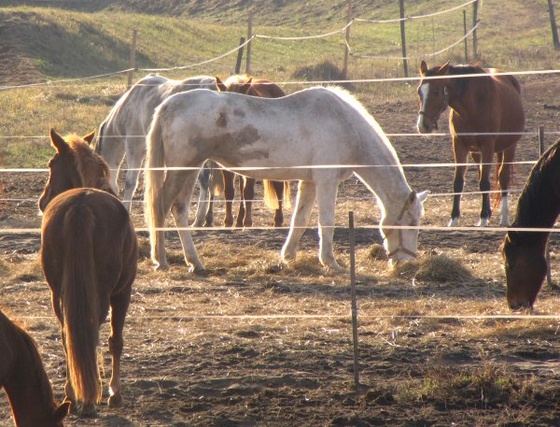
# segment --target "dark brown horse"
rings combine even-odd
[[[131,287],[136,275],[138,250],[135,231],[127,210],[112,192],[107,164],[88,145],[92,138],[93,133],[83,139],[74,135],[64,139],[51,129],[51,143],[57,152],[49,162],[50,176],[38,204],[43,212],[42,231],[41,264],[47,281],[51,289],[53,309],[62,327],[62,338],[67,363],[66,400],[72,402],[72,410],[82,415],[93,415],[96,411],[95,404],[101,400],[101,382],[97,360],[97,347],[99,340],[99,329],[111,308],[111,334],[109,338],[109,348],[112,358],[112,370],[109,388],[109,405],[114,407],[122,404],[120,370],[120,360],[123,348],[122,332],[131,294]]]
[[[491,209],[489,193],[491,189],[490,176],[494,153],[497,159],[497,174],[501,200],[500,215],[500,225],[509,226],[507,197],[512,163],[515,156],[516,146],[525,128],[525,115],[521,95],[520,85],[516,77],[505,75],[495,75],[496,70],[483,68],[476,65],[467,65],[453,66],[448,63],[429,69],[423,60],[419,69],[422,77],[418,88],[420,107],[417,126],[419,133],[430,133],[437,129],[437,123],[440,116],[449,106],[450,110],[449,120],[455,163],[456,163],[453,188],[454,196],[450,225],[458,225],[460,214],[460,200],[463,189],[468,153],[479,166],[479,187],[482,194],[482,208],[478,225],[486,226],[491,216]]]
[[[54,401],[51,385],[46,373],[40,356],[34,341],[23,329],[12,322],[5,314],[0,311],[0,387],[4,388],[10,403],[16,427],[63,427],[62,419],[68,414],[69,406],[67,402],[57,406]]]
[[[521,231],[509,230],[502,245],[502,253],[505,263],[506,283],[507,287],[506,298],[511,309],[532,308],[547,272],[546,248],[549,235],[549,231]],[[533,168],[520,195],[512,228],[540,228],[551,229],[560,213],[560,141],[558,141],[543,154]]]
[[[217,76],[216,81],[219,90],[223,92],[227,91],[268,98],[278,98],[286,95],[284,91],[277,85],[266,79],[256,79],[243,75],[234,75],[222,82]],[[289,182],[263,180],[264,198],[268,207],[275,210],[273,225],[277,227],[283,226],[283,205],[290,206],[290,189]],[[252,204],[255,194],[255,179],[240,175],[239,184],[241,200],[238,214],[236,220],[236,227],[252,227]],[[222,169],[224,181],[224,187],[226,206],[226,216],[223,224],[227,227],[233,226],[232,203],[235,195],[234,180],[236,175],[232,172]]]

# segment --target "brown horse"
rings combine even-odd
[[[500,211],[500,225],[505,226],[509,225],[507,197],[512,163],[515,156],[516,146],[525,128],[525,115],[522,101],[520,84],[515,77],[506,75],[495,75],[496,70],[483,68],[476,65],[467,65],[453,66],[448,63],[429,69],[423,60],[419,69],[422,78],[418,87],[420,106],[417,127],[420,133],[430,133],[437,129],[437,123],[441,114],[450,106],[449,127],[451,132],[454,157],[456,163],[453,183],[454,197],[450,226],[458,225],[460,214],[460,201],[463,188],[468,153],[479,166],[479,187],[482,194],[482,208],[478,225],[486,226],[491,215],[491,210],[489,193],[491,189],[490,176],[494,153],[498,164],[497,176],[500,189],[501,206]]]
[[[256,79],[243,75],[232,75],[223,82],[216,76],[216,84],[221,92],[235,92],[257,97],[276,98],[286,96],[285,92],[277,85],[266,79]],[[280,228],[283,224],[283,204],[290,207],[290,187],[289,182],[264,180],[264,199],[268,207],[275,210],[273,225]],[[255,179],[240,175],[239,187],[241,199],[238,215],[236,219],[236,227],[252,227],[252,203],[255,193]],[[232,204],[235,192],[234,185],[235,174],[222,168],[226,206],[226,216],[223,224],[227,227],[233,226]]]
[[[35,343],[31,337],[23,329],[12,322],[5,314],[0,311],[0,387],[4,388],[10,403],[16,427],[63,427],[62,419],[67,415],[70,405],[66,402],[58,406],[54,402],[51,386]]]
[[[131,287],[136,275],[138,251],[136,234],[127,210],[112,192],[107,164],[88,145],[94,134],[81,138],[74,135],[64,139],[51,129],[51,143],[57,152],[49,162],[50,176],[39,202],[40,209],[44,212],[42,229],[41,266],[51,290],[53,308],[62,328],[62,339],[67,363],[66,400],[72,402],[72,410],[81,415],[92,415],[96,413],[95,404],[101,400],[101,382],[97,360],[97,347],[99,340],[99,329],[111,308],[111,334],[109,338],[109,348],[112,358],[112,371],[109,389],[109,405],[113,407],[122,404],[120,370],[120,360],[123,348],[122,332],[131,294]]]
[[[502,245],[502,253],[505,263],[506,282],[507,290],[506,295],[508,303],[511,309],[532,308],[547,273],[546,248],[549,235],[549,231],[521,231],[509,230]],[[560,212],[560,141],[558,141],[543,154],[533,168],[520,195],[512,228],[545,228],[549,229],[553,227]]]

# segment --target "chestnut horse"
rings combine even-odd
[[[216,76],[217,89],[223,92],[235,92],[257,97],[276,98],[286,96],[285,92],[276,84],[266,79],[257,79],[244,75],[232,75],[223,82]],[[290,187],[289,182],[264,180],[264,200],[268,207],[275,210],[273,225],[277,227],[283,226],[283,200],[286,207],[290,208]],[[236,221],[236,227],[252,227],[252,203],[255,193],[255,179],[244,176],[239,176],[239,185],[241,200]],[[226,207],[226,216],[223,224],[227,227],[233,226],[232,204],[235,192],[234,185],[235,174],[222,168]]]
[[[111,309],[109,347],[112,358],[112,370],[109,388],[109,405],[115,407],[122,404],[120,370],[120,360],[123,348],[122,332],[131,294],[131,287],[136,275],[138,251],[136,234],[127,210],[112,191],[108,166],[87,144],[93,139],[93,133],[83,138],[73,135],[64,139],[51,129],[51,142],[56,152],[49,162],[50,173],[48,181],[39,201],[39,207],[44,212],[42,227],[41,265],[47,281],[51,289],[53,309],[62,327],[62,340],[67,362],[66,401],[71,402],[73,411],[85,416],[95,414],[95,404],[101,400],[101,382],[97,360],[97,347],[99,340],[99,329]]]
[[[48,378],[35,343],[31,337],[23,329],[12,322],[4,313],[0,310],[0,387],[4,388],[10,403],[16,427],[63,427],[63,418],[67,415],[70,404],[66,402],[58,406],[54,402],[51,384]]]
[[[437,129],[437,123],[440,115],[450,106],[449,125],[451,133],[455,164],[453,191],[454,195],[450,226],[458,225],[460,214],[460,203],[469,152],[478,165],[479,188],[482,193],[482,207],[479,221],[477,225],[486,226],[491,216],[490,193],[491,188],[490,177],[494,153],[497,159],[497,176],[500,192],[498,197],[501,201],[499,220],[502,226],[509,226],[509,216],[507,196],[511,170],[515,155],[516,146],[525,128],[525,115],[522,101],[520,84],[515,77],[508,75],[495,75],[497,70],[484,68],[474,65],[462,65],[454,66],[447,63],[429,69],[423,60],[420,66],[421,80],[418,87],[420,107],[417,123],[418,131],[423,134],[430,133]]]
[[[549,231],[540,230],[530,231],[521,231],[509,230],[502,245],[502,254],[505,262],[506,284],[507,288],[506,295],[508,303],[511,309],[532,308],[547,273],[546,248],[549,235]],[[533,168],[519,198],[512,228],[542,228],[549,229],[553,227],[560,212],[560,141],[558,141],[543,154]]]

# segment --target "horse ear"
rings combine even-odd
[[[420,69],[420,74],[424,77],[428,69],[427,64],[424,60],[422,60],[420,66],[419,71]]]
[[[420,203],[424,203],[427,199],[430,192],[429,190],[426,190],[416,194],[416,196]]]
[[[217,76],[216,77],[216,85],[218,89],[218,91],[222,92],[226,92],[227,90],[227,88],[221,79]]]
[[[89,144],[87,145],[91,145],[91,144],[94,139],[95,134],[95,130],[91,132],[83,137],[83,139]]]
[[[59,153],[66,150],[68,146],[67,142],[52,128],[51,127],[50,134],[51,144],[57,151]]]
[[[70,408],[70,402],[66,401],[67,402],[64,402],[56,408],[54,415],[54,416],[56,422],[60,422],[68,415]]]
[[[438,74],[443,75],[448,74],[449,69],[450,65],[450,62],[448,61],[440,67],[438,71]]]

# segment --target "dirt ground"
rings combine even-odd
[[[336,251],[340,263],[349,266],[348,210],[356,214],[359,386],[356,390],[351,318],[350,274],[324,271],[318,263],[316,229],[309,229],[302,242],[299,261],[280,269],[276,263],[287,231],[267,228],[273,215],[257,205],[254,230],[196,230],[194,238],[211,275],[201,278],[186,272],[175,233],[168,234],[171,269],[163,274],[152,271],[146,233],[140,230],[141,256],[125,331],[125,352],[122,362],[125,405],[119,410],[100,405],[98,418],[80,419],[70,414],[65,424],[71,426],[415,426],[560,426],[560,397],[558,292],[548,286],[541,292],[533,316],[511,318],[504,299],[504,277],[498,248],[505,231],[436,229],[447,224],[450,208],[452,168],[406,167],[407,180],[415,190],[431,190],[422,224],[434,228],[420,231],[419,245],[421,258],[444,255],[466,267],[472,277],[446,281],[416,280],[414,275],[392,273],[385,263],[368,256],[371,245],[381,241],[373,225],[379,216],[366,189],[353,178],[341,185],[337,210]],[[0,211],[0,307],[25,325],[38,344],[57,399],[62,399],[65,370],[58,324],[52,314],[49,293],[37,261],[40,219],[35,206],[47,176],[3,174],[5,197],[18,202],[5,202]],[[546,131],[557,131],[559,110],[554,104],[560,85],[557,78],[535,78],[525,81],[527,129],[535,134],[524,138],[518,150],[517,160],[534,160],[538,157],[537,128],[542,125]],[[445,163],[453,160],[447,138],[420,139],[416,136],[393,136],[392,141],[403,165]],[[417,104],[401,102],[367,106],[388,134],[414,134]],[[462,226],[475,225],[480,205],[478,196],[464,196]],[[107,325],[101,331],[100,353],[103,358],[105,398],[111,360],[106,345]],[[0,395],[0,426],[12,425],[8,403],[4,395]],[[520,190],[530,167],[523,164],[516,169],[514,188]],[[552,278],[558,278],[557,239],[552,236]],[[140,203],[134,205],[134,221],[139,229],[144,227]],[[466,191],[476,191],[475,170],[469,169]],[[513,192],[509,208],[514,211],[518,191]],[[223,218],[223,204],[217,203],[217,220]],[[545,142],[550,145],[556,137],[549,134]]]

